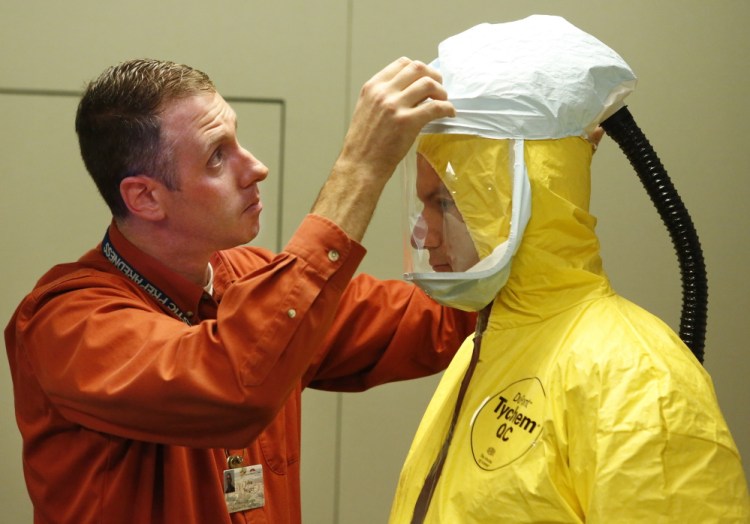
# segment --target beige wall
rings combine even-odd
[[[610,45],[630,63],[641,80],[629,106],[672,176],[699,229],[709,271],[710,303],[706,365],[714,380],[718,398],[743,456],[750,461],[750,425],[746,405],[750,397],[750,354],[746,347],[750,329],[743,315],[750,310],[750,286],[741,269],[750,256],[748,244],[750,181],[750,110],[743,96],[750,88],[746,59],[750,44],[744,25],[750,18],[750,3],[743,1],[664,0],[599,3],[568,0],[508,3],[489,0],[395,2],[339,0],[263,2],[228,0],[207,4],[137,0],[122,4],[74,0],[65,3],[7,0],[0,5],[0,75],[1,153],[0,229],[2,236],[0,319],[4,325],[24,291],[53,263],[74,258],[98,241],[109,219],[78,160],[72,128],[74,98],[8,94],[9,89],[79,90],[84,82],[112,63],[135,56],[153,56],[187,62],[210,73],[225,96],[283,98],[285,114],[273,105],[237,103],[243,141],[284,178],[266,182],[264,199],[282,202],[280,220],[266,212],[264,246],[287,239],[311,203],[337,153],[359,85],[381,67],[401,54],[431,61],[439,40],[479,22],[512,20],[537,12],[560,14]],[[306,523],[379,523],[385,520],[401,462],[436,381],[432,378],[352,395],[306,392],[303,425],[303,502]],[[624,158],[611,142],[604,142],[596,156],[593,208],[598,217],[606,267],[618,291],[677,325],[679,315],[679,275],[667,234]],[[22,481],[19,438],[13,417],[12,390],[6,363],[0,366],[0,483],[0,505],[6,522],[31,522],[31,511]],[[370,252],[362,268],[384,278],[400,278],[399,184],[390,185],[365,241]],[[278,157],[282,132],[284,158]]]

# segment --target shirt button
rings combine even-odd
[[[296,310],[294,309],[289,309],[287,313],[288,317],[291,318],[295,318],[296,316]]]
[[[328,257],[330,261],[335,262],[339,260],[340,256],[338,251],[334,249],[333,249],[328,252]]]

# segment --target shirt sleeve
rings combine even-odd
[[[324,342],[324,352],[318,365],[314,365],[306,377],[310,386],[319,389],[342,391],[361,391],[379,384],[430,375],[445,369],[465,338],[473,332],[477,315],[440,306],[411,283],[392,280],[381,281],[366,275],[359,275],[347,289],[341,301],[333,326]]]
[[[67,420],[103,433],[138,440],[199,447],[241,447],[253,440],[277,414],[306,371],[330,329],[340,299],[365,251],[334,225],[321,217],[308,216],[282,253],[244,275],[225,291],[216,318],[191,327],[163,313],[121,277],[99,271],[77,272],[35,292],[23,303],[6,335],[6,342],[14,347],[15,379],[28,381],[28,388],[39,388],[49,401],[49,408]]]

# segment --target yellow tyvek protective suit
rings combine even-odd
[[[580,137],[526,141],[523,149],[531,187],[531,215],[507,282],[494,300],[475,369],[462,402],[450,447],[424,521],[431,523],[672,522],[750,522],[750,500],[739,454],[718,406],[710,377],[675,333],[659,319],[614,292],[602,268],[594,217],[589,214],[591,145]],[[472,355],[473,342],[467,340],[445,373],[422,420],[402,470],[390,517],[391,524],[411,522],[417,498],[446,436],[460,386]],[[468,212],[465,220],[474,240],[487,239],[489,221],[473,219]],[[458,208],[468,208],[462,198],[471,198],[471,191],[453,191]],[[444,164],[437,147],[428,159],[433,166]],[[461,160],[450,158],[456,172],[462,171]]]

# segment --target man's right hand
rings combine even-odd
[[[447,94],[441,83],[441,76],[437,71],[421,62],[400,57],[366,82],[361,91],[343,147],[330,176],[311,212],[327,217],[335,222],[355,240],[361,241],[383,188],[397,166],[412,145],[423,126],[437,118],[455,116],[455,109],[447,99]]]
[[[402,57],[389,65],[366,82],[361,90],[345,140],[340,160],[352,160],[390,176],[413,143],[422,127],[433,119],[456,115],[453,105],[447,101],[447,94],[441,83],[441,75],[434,69],[421,62]]]

